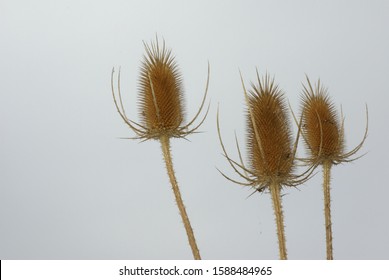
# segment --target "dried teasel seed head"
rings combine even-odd
[[[194,117],[187,123],[183,125],[184,121],[184,102],[182,86],[182,79],[177,66],[171,53],[165,46],[164,40],[160,48],[158,38],[148,46],[145,42],[144,44],[146,52],[141,68],[139,82],[139,92],[138,99],[140,112],[141,124],[129,119],[124,108],[120,87],[120,68],[117,77],[117,85],[116,90],[114,85],[115,73],[115,68],[112,69],[111,78],[111,90],[115,106],[121,118],[135,133],[137,137],[125,138],[128,139],[144,139],[142,140],[169,138],[173,137],[178,138],[184,138],[189,135],[196,132],[205,120],[209,111],[210,105],[209,103],[204,115],[200,117],[204,107],[208,91],[210,72],[210,66],[208,62],[208,72],[205,90],[202,101]],[[199,124],[194,123],[200,118]]]
[[[242,76],[240,75],[247,108],[247,146],[249,165],[245,165],[236,135],[235,139],[239,157],[238,161],[231,158],[228,154],[222,139],[219,121],[219,109],[217,113],[217,128],[219,139],[224,155],[228,162],[235,172],[242,180],[236,180],[228,176],[218,169],[222,176],[230,181],[243,186],[249,186],[255,189],[253,193],[257,192],[262,192],[268,189],[273,191],[282,186],[295,187],[309,180],[314,170],[313,166],[309,168],[301,174],[294,174],[294,168],[295,158],[299,138],[301,131],[301,126],[299,123],[299,128],[296,138],[292,142],[292,136],[284,97],[283,93],[268,75],[261,79],[257,71],[258,86],[252,84],[252,89],[247,93]]]
[[[339,119],[333,104],[329,98],[327,90],[321,85],[319,80],[314,89],[307,77],[308,86],[303,88],[302,107],[302,129],[303,135],[312,159],[313,160],[320,164],[324,161],[329,161],[334,162],[343,156],[344,140],[342,128],[340,124]]]
[[[176,64],[170,50],[166,49],[164,41],[161,47],[157,39],[155,43],[152,42],[150,46],[145,43],[146,54],[141,69],[139,83],[139,93],[140,115],[142,121],[142,125],[148,130],[151,135],[159,136],[163,134],[169,136],[175,134],[184,120],[182,79]]]
[[[290,123],[287,115],[287,111],[282,91],[274,83],[274,79],[270,79],[267,74],[262,80],[258,76],[258,86],[252,85],[252,90],[249,91],[248,98],[248,104],[249,104],[247,120],[248,142],[248,152],[252,169],[259,174],[256,175],[268,181],[277,181],[281,184],[292,176],[294,155],[293,154],[292,139],[290,129]]]

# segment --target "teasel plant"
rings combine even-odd
[[[323,173],[324,212],[325,216],[326,246],[326,252],[327,260],[333,260],[333,255],[331,205],[330,185],[331,179],[331,170],[333,165],[351,162],[363,156],[363,155],[353,158],[362,147],[367,137],[368,129],[368,109],[366,104],[366,125],[364,135],[360,143],[353,149],[345,153],[344,117],[341,109],[341,114],[340,119],[334,104],[329,97],[328,90],[321,84],[320,79],[314,87],[307,76],[307,85],[303,85],[302,106],[300,119],[302,120],[302,136],[305,142],[308,153],[307,158],[300,159],[307,165],[316,167],[321,165]],[[293,114],[295,121],[298,122],[294,114]]]
[[[160,141],[164,160],[171,185],[179,211],[181,218],[183,222],[194,259],[200,260],[201,258],[192,227],[182,198],[173,167],[170,144],[170,138],[185,138],[191,134],[198,132],[198,128],[202,125],[207,116],[209,109],[209,103],[205,113],[203,113],[208,90],[210,70],[209,62],[208,65],[208,72],[204,95],[199,108],[193,118],[185,124],[184,111],[184,99],[182,81],[182,77],[174,57],[166,46],[164,39],[161,46],[157,36],[156,40],[150,44],[144,43],[146,53],[143,58],[143,62],[141,67],[139,81],[139,92],[138,99],[141,123],[129,119],[124,108],[120,87],[120,68],[117,77],[117,90],[115,91],[114,79],[115,73],[114,67],[111,76],[111,86],[114,103],[120,116],[125,123],[137,136],[126,139],[138,139],[142,141],[153,139]]]
[[[296,138],[293,140],[289,118],[283,91],[275,84],[274,79],[267,74],[261,79],[257,71],[257,85],[251,83],[252,89],[247,92],[241,73],[240,76],[247,110],[246,119],[248,164],[245,165],[239,143],[235,133],[235,141],[239,159],[234,161],[228,154],[222,139],[219,118],[219,108],[217,114],[217,127],[219,139],[223,154],[234,171],[240,179],[233,179],[218,169],[219,172],[228,180],[236,184],[253,188],[254,192],[270,192],[275,217],[279,249],[279,258],[283,260],[287,260],[287,252],[285,234],[284,218],[282,204],[282,196],[281,192],[284,187],[296,187],[305,182],[311,177],[313,169],[309,168],[299,175],[295,174],[295,165],[296,153],[300,132],[300,125]]]

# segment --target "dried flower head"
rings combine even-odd
[[[267,75],[261,80],[257,71],[257,77],[258,85],[252,84],[252,89],[247,93],[241,76],[247,108],[247,147],[249,162],[247,167],[243,161],[239,145],[236,141],[240,162],[235,161],[228,155],[223,143],[221,136],[218,116],[217,121],[219,138],[223,151],[224,155],[234,170],[245,182],[235,181],[221,172],[224,177],[236,183],[247,186],[252,186],[258,191],[263,191],[272,183],[276,183],[287,186],[296,186],[306,181],[311,173],[309,169],[301,175],[294,174],[294,163],[299,135],[299,131],[294,142],[293,141],[283,93],[270,77]]]
[[[267,74],[262,81],[258,79],[258,86],[252,85],[252,90],[249,91],[248,99],[249,109],[248,107],[247,121],[248,153],[252,169],[265,181],[277,180],[281,183],[289,180],[292,172],[293,162],[293,152],[292,139],[290,129],[290,124],[286,112],[284,97],[282,91],[274,83],[274,79],[271,80]]]
[[[137,134],[136,138],[145,140],[150,139],[158,139],[162,136],[183,138],[197,130],[204,121],[208,113],[209,107],[200,122],[192,127],[199,116],[203,108],[207,94],[209,81],[209,63],[208,66],[208,74],[205,92],[199,109],[193,119],[184,126],[184,100],[183,93],[182,78],[174,58],[171,53],[171,50],[167,49],[164,40],[161,47],[156,37],[156,43],[152,42],[150,46],[144,42],[146,52],[141,68],[139,82],[139,95],[138,95],[141,123],[134,122],[127,117],[123,104],[120,89],[120,69],[118,76],[118,92],[119,102],[117,101],[113,83],[114,75],[114,69],[112,70],[111,81],[112,92],[116,108],[122,118],[129,127]]]
[[[158,43],[150,45],[151,47],[145,44],[146,54],[142,66],[140,75],[139,96],[139,100],[142,123],[152,134],[158,134],[162,133],[173,134],[178,130],[184,118],[182,80],[176,63],[171,55],[171,52],[166,50],[165,43],[160,50]]]
[[[329,97],[327,89],[322,86],[319,80],[314,89],[307,76],[307,82],[308,86],[303,85],[302,110],[302,134],[310,154],[309,159],[304,160],[311,164],[321,164],[326,161],[337,164],[354,160],[349,158],[358,152],[366,139],[368,130],[368,124],[366,124],[365,134],[360,144],[348,153],[344,152],[345,145],[344,140],[344,120],[343,116],[339,117],[332,102]],[[368,118],[367,106],[366,108],[366,117]]]

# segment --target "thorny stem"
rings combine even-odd
[[[284,226],[283,215],[281,197],[280,193],[281,189],[280,183],[274,182],[269,186],[270,190],[272,199],[274,212],[276,219],[277,231],[279,247],[279,251],[280,259],[282,260],[286,260],[287,258],[285,235]]]
[[[330,185],[330,179],[331,173],[330,175],[331,167],[332,163],[330,161],[326,161],[324,162],[323,163],[323,181],[324,203],[325,220],[326,238],[326,248],[327,260],[333,260],[333,256],[332,235],[331,211]]]
[[[170,150],[170,146],[169,137],[165,135],[160,137],[164,160],[165,161],[168,174],[179,210],[188,238],[192,251],[194,259],[197,260],[202,260],[199,252],[191,225],[182,199],[177,181],[175,175],[173,167],[171,155]]]

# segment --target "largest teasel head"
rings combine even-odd
[[[246,104],[247,149],[248,157],[248,164],[244,164],[238,142],[236,141],[239,157],[239,162],[232,159],[227,153],[220,134],[219,115],[217,119],[219,138],[223,151],[224,155],[234,170],[245,182],[234,180],[222,173],[226,178],[236,183],[243,185],[251,186],[259,191],[263,191],[273,183],[289,186],[295,186],[300,184],[307,180],[309,172],[299,175],[294,174],[294,164],[299,134],[293,140],[287,109],[283,92],[267,74],[264,78],[260,78],[257,71],[257,84],[252,84],[251,89],[247,92],[242,78],[242,83]]]
[[[343,114],[339,115],[333,103],[330,99],[327,89],[323,87],[319,80],[314,87],[312,84],[307,76],[307,85],[303,85],[302,106],[301,114],[302,124],[302,134],[308,149],[309,157],[303,160],[310,164],[317,165],[327,162],[334,164],[338,164],[344,162],[354,161],[351,157],[359,151],[367,137],[368,127],[368,121],[366,123],[365,133],[361,142],[355,148],[348,152],[345,152],[344,119]],[[368,120],[368,112],[366,107],[366,119]]]
[[[184,101],[182,81],[182,77],[170,49],[167,48],[164,41],[160,44],[157,37],[155,41],[150,44],[144,43],[146,53],[143,58],[139,79],[138,96],[140,123],[133,121],[128,118],[124,109],[120,88],[120,70],[119,70],[117,87],[118,97],[116,97],[114,83],[114,69],[112,70],[111,81],[112,92],[115,105],[121,117],[124,121],[136,134],[136,138],[145,140],[150,139],[159,139],[161,136],[182,138],[196,131],[204,121],[207,115],[209,107],[198,125],[194,125],[203,108],[207,94],[209,79],[209,63],[208,66],[208,74],[205,91],[201,105],[192,120],[184,125],[185,118]]]

